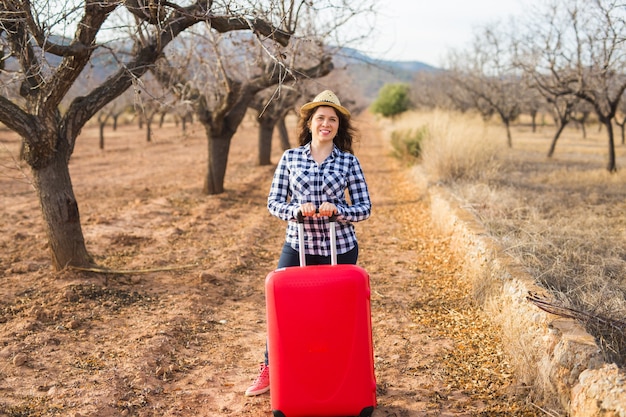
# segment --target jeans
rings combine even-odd
[[[278,268],[300,266],[298,251],[294,250],[287,242],[283,246],[280,258],[278,264]],[[343,254],[337,254],[337,264],[356,264],[358,257],[358,244],[356,244],[354,248]],[[305,255],[307,265],[320,265],[331,264],[331,256]]]

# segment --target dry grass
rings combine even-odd
[[[422,165],[432,181],[450,183],[460,179],[478,180],[490,176],[491,171],[498,171],[498,163],[496,157],[502,147],[500,143],[493,139],[500,130],[471,115],[457,114],[439,111],[424,113],[413,113],[409,116],[405,116],[399,123],[400,127],[405,123],[409,129],[412,123],[414,128],[424,129],[429,133],[422,145]]]
[[[495,122],[487,123],[476,117],[438,112],[424,114],[408,114],[395,123],[403,128],[429,125],[431,139],[424,144],[422,167],[431,181],[444,182],[479,219],[489,231],[541,286],[551,290],[555,304],[582,313],[577,316],[602,347],[607,361],[615,362],[623,368],[626,363],[626,342],[623,325],[626,314],[626,146],[616,144],[618,172],[611,175],[606,169],[608,140],[605,132],[592,125],[587,130],[587,139],[576,128],[568,128],[559,140],[553,158],[545,157],[554,131],[553,126],[543,126],[533,133],[528,125],[513,126],[513,149],[505,148],[506,136],[504,129]]]

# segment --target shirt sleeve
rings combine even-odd
[[[343,221],[355,222],[365,220],[370,217],[371,211],[371,203],[367,184],[360,164],[356,156],[351,155],[351,160],[350,167],[347,178],[347,188],[351,204],[338,207],[340,215],[338,220]]]
[[[290,203],[291,194],[289,186],[289,151],[286,151],[278,164],[274,174],[273,179],[268,196],[268,201],[267,206],[270,214],[287,221],[295,218],[295,211],[299,207],[295,204]]]

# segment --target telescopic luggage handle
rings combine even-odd
[[[304,216],[300,210],[297,214],[298,231],[299,249],[299,256],[300,266],[302,267],[306,266],[306,259],[304,247]],[[337,265],[337,255],[336,232],[336,224],[337,214],[334,214],[328,217],[330,230],[330,235],[331,243],[330,241],[331,251],[331,265]],[[316,209],[316,214],[318,211]]]

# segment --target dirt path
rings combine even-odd
[[[71,168],[88,247],[97,262],[110,268],[139,271],[128,275],[50,271],[38,208],[32,191],[3,155],[0,186],[0,270],[0,416],[237,416],[271,416],[268,395],[248,399],[241,394],[254,377],[265,346],[263,278],[275,265],[285,225],[267,214],[265,202],[273,167],[255,167],[255,127],[248,128],[235,138],[227,172],[226,194],[209,197],[201,195],[206,148],[200,127],[183,137],[173,125],[158,132],[152,144],[145,144],[141,131],[129,126],[107,137],[107,151],[97,150],[97,129],[85,129],[72,160]],[[366,172],[374,204],[373,217],[358,226],[361,250],[360,264],[371,273],[375,357],[379,406],[374,416],[534,416],[534,408],[517,395],[511,372],[499,347],[497,333],[472,305],[458,260],[451,254],[447,240],[429,227],[429,209],[423,193],[389,155],[382,132],[370,118],[358,122],[363,138],[357,152]],[[9,133],[1,132],[6,148],[14,150],[18,143]]]
[[[387,141],[379,128],[370,121],[375,142],[363,147],[360,155],[374,198],[375,214],[360,230],[362,246],[371,250],[363,250],[362,263],[370,273],[373,289],[372,309],[376,354],[376,371],[379,387],[379,416],[418,416],[535,415],[535,410],[516,393],[511,371],[499,346],[500,341],[496,329],[483,317],[471,300],[471,289],[464,280],[461,261],[454,256],[447,238],[434,230],[430,223],[430,210],[425,191],[395,159],[389,157]]]

